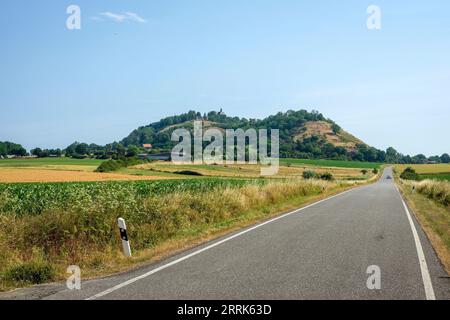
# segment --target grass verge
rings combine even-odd
[[[446,205],[445,196],[442,198],[445,193],[440,192],[440,187],[444,182],[431,181],[417,182],[404,181],[397,179],[399,187],[410,208],[411,208],[428,237],[438,256],[448,273],[450,274],[450,206]],[[450,183],[446,183],[448,188]]]

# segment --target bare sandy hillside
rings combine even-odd
[[[365,143],[342,129],[339,133],[334,133],[332,128],[332,124],[328,122],[322,121],[309,121],[300,129],[298,134],[294,137],[294,141],[298,141],[313,136],[318,136],[324,139],[335,146],[343,147],[349,150],[355,150],[357,144],[365,144]]]

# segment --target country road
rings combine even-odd
[[[392,180],[385,178],[393,173],[389,167],[377,183],[357,188],[263,223],[212,241],[166,260],[141,269],[115,276],[82,282],[82,290],[68,291],[63,285],[44,286],[10,294],[10,298],[81,299],[293,299],[450,299],[450,280],[436,256],[427,238],[414,217],[414,213],[408,213]],[[379,266],[381,289],[367,289],[368,266]]]

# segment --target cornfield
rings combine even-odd
[[[198,230],[206,230],[213,226],[238,220],[244,213],[255,210],[264,214],[264,209],[291,199],[317,195],[333,190],[338,186],[335,182],[291,180],[271,182],[263,179],[250,180],[228,179],[194,179],[182,181],[106,182],[90,183],[12,184],[0,185],[0,277],[0,289],[7,283],[27,282],[31,279],[53,279],[64,273],[65,268],[72,263],[91,270],[100,269],[112,264],[120,258],[120,240],[117,230],[117,217],[126,218],[133,251],[153,248],[167,240],[182,237]],[[40,270],[45,270],[45,274],[39,274]]]

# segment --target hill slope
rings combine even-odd
[[[365,143],[359,139],[347,132],[343,130],[333,130],[333,123],[325,121],[308,121],[300,128],[300,132],[293,137],[293,142],[302,141],[306,138],[311,138],[309,137],[315,136],[319,137],[324,140],[336,147],[343,147],[349,151],[356,150],[358,145],[365,145]]]
[[[342,129],[333,121],[324,117],[321,113],[315,111],[309,112],[305,110],[294,111],[290,110],[284,113],[278,113],[263,119],[250,119],[235,117],[230,117],[221,112],[212,111],[207,114],[203,114],[193,111],[176,116],[168,117],[157,122],[136,129],[120,142],[126,146],[135,145],[139,146],[148,143],[152,144],[155,151],[170,151],[174,144],[171,140],[171,135],[174,130],[182,127],[192,130],[194,120],[202,120],[204,128],[234,129],[241,128],[245,130],[249,128],[260,129],[280,129],[280,157],[342,159],[366,161],[384,161],[384,152],[370,147],[359,139]]]

